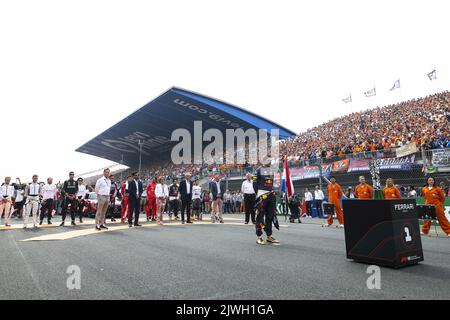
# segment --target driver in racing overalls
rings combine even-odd
[[[273,188],[274,172],[272,168],[268,167],[260,167],[254,176],[256,188],[256,200],[255,204],[256,214],[256,234],[257,236],[256,243],[260,245],[264,245],[268,242],[269,243],[279,245],[280,241],[275,239],[272,235],[272,225],[273,223],[278,230],[279,228],[278,221],[276,215],[276,197]],[[267,236],[265,241],[262,237],[264,229]]]

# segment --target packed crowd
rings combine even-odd
[[[280,144],[280,154],[291,157],[295,157],[299,160],[307,160],[367,152],[371,152],[379,150],[389,150],[412,143],[427,149],[450,147],[450,91],[421,98],[351,114],[329,121],[285,141]]]

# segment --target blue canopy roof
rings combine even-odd
[[[135,167],[139,162],[139,148],[138,141],[142,141],[142,163],[150,163],[156,160],[169,159],[172,147],[177,143],[170,141],[172,133],[175,129],[182,128],[187,129],[193,136],[194,121],[202,121],[202,131],[212,128],[218,129],[225,134],[226,129],[242,128],[244,131],[250,128],[267,130],[270,135],[270,129],[279,129],[279,138],[284,139],[296,134],[295,133],[273,122],[246,110],[212,98],[182,89],[174,87],[159,96],[118,123],[80,147],[75,151],[96,156]]]

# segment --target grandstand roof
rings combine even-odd
[[[143,141],[142,150],[142,163],[150,163],[154,159],[159,159],[169,158],[172,148],[177,142],[170,141],[172,133],[175,129],[182,128],[189,130],[193,138],[194,121],[202,121],[202,131],[215,127],[225,134],[225,130],[240,128],[244,130],[251,128],[268,130],[269,134],[271,129],[279,129],[279,138],[284,139],[296,134],[295,133],[273,122],[246,110],[218,100],[179,88],[173,87],[133,113],[80,147],[75,151],[100,157],[130,166],[136,166],[139,162],[139,140]]]

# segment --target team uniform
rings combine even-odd
[[[76,196],[78,192],[78,185],[77,181],[73,180],[66,180],[63,185],[62,190],[63,201],[62,204],[62,225],[64,225],[65,220],[69,206],[70,206],[70,210],[72,225],[75,225],[75,212],[78,206],[78,202]]]
[[[266,242],[276,244],[280,242],[272,237],[272,224],[274,223],[276,228],[279,229],[278,222],[276,216],[276,198],[275,193],[273,190],[273,181],[274,175],[272,169],[268,168],[259,168],[255,176],[256,178],[256,202],[255,206],[256,210],[256,221],[255,225],[258,244],[265,244],[265,241],[261,238],[264,229],[267,236]]]
[[[333,204],[334,206],[335,213],[336,213],[339,224],[342,225],[344,224],[344,220],[340,201],[343,194],[343,191],[341,187],[338,183],[330,183],[327,187],[328,198],[328,202]],[[327,221],[327,225],[330,226],[333,224],[333,214],[329,214],[328,220]]]
[[[385,199],[400,199],[401,197],[401,195],[398,189],[394,186],[392,187],[385,187],[383,190],[383,194]]]
[[[174,215],[175,219],[178,219],[179,203],[179,185],[177,184],[171,184],[169,187],[169,216],[171,217],[172,213]]]
[[[51,221],[53,208],[55,199],[57,198],[57,188],[55,185],[51,184],[45,184],[41,189],[42,201],[41,206],[40,223],[41,225],[43,221],[46,214],[47,216],[47,220],[48,224],[52,224]]]
[[[126,189],[126,182],[124,182],[121,186],[120,190],[122,197],[122,204],[121,217],[121,221],[124,222],[126,217],[128,217],[129,200],[128,196],[125,191]]]
[[[13,202],[12,201],[14,197],[15,193],[15,189],[13,185],[11,184],[3,184],[0,188],[0,218],[4,212],[5,222],[5,226],[9,226],[8,222],[11,216],[13,206]]]
[[[33,227],[37,227],[36,226],[38,222],[40,201],[41,187],[37,182],[35,183],[29,183],[26,188],[25,193],[27,198],[26,202],[25,213],[23,220],[23,228],[27,228],[30,215],[32,215]]]
[[[430,188],[425,186],[422,190],[422,194],[425,199],[425,204],[430,205],[435,205],[436,215],[439,223],[443,231],[448,235],[450,235],[450,224],[445,215],[443,205],[445,201],[445,195],[443,190],[438,187],[434,187]],[[423,234],[428,234],[431,226],[431,220],[425,220],[422,229]]]
[[[155,191],[157,186],[156,182],[152,181],[147,187],[146,190],[148,201],[148,205],[147,203],[146,210],[147,220],[151,219],[149,218],[151,217],[154,221],[156,217],[157,205]]]
[[[355,195],[356,198],[361,199],[372,199],[373,197],[373,188],[369,185],[366,183],[362,184],[360,184],[356,186],[354,195]]]
[[[113,222],[115,221],[114,216],[115,205],[116,199],[119,194],[119,190],[118,186],[116,182],[112,182],[111,184],[110,193],[110,202],[108,210],[108,211],[110,215],[112,223]]]

